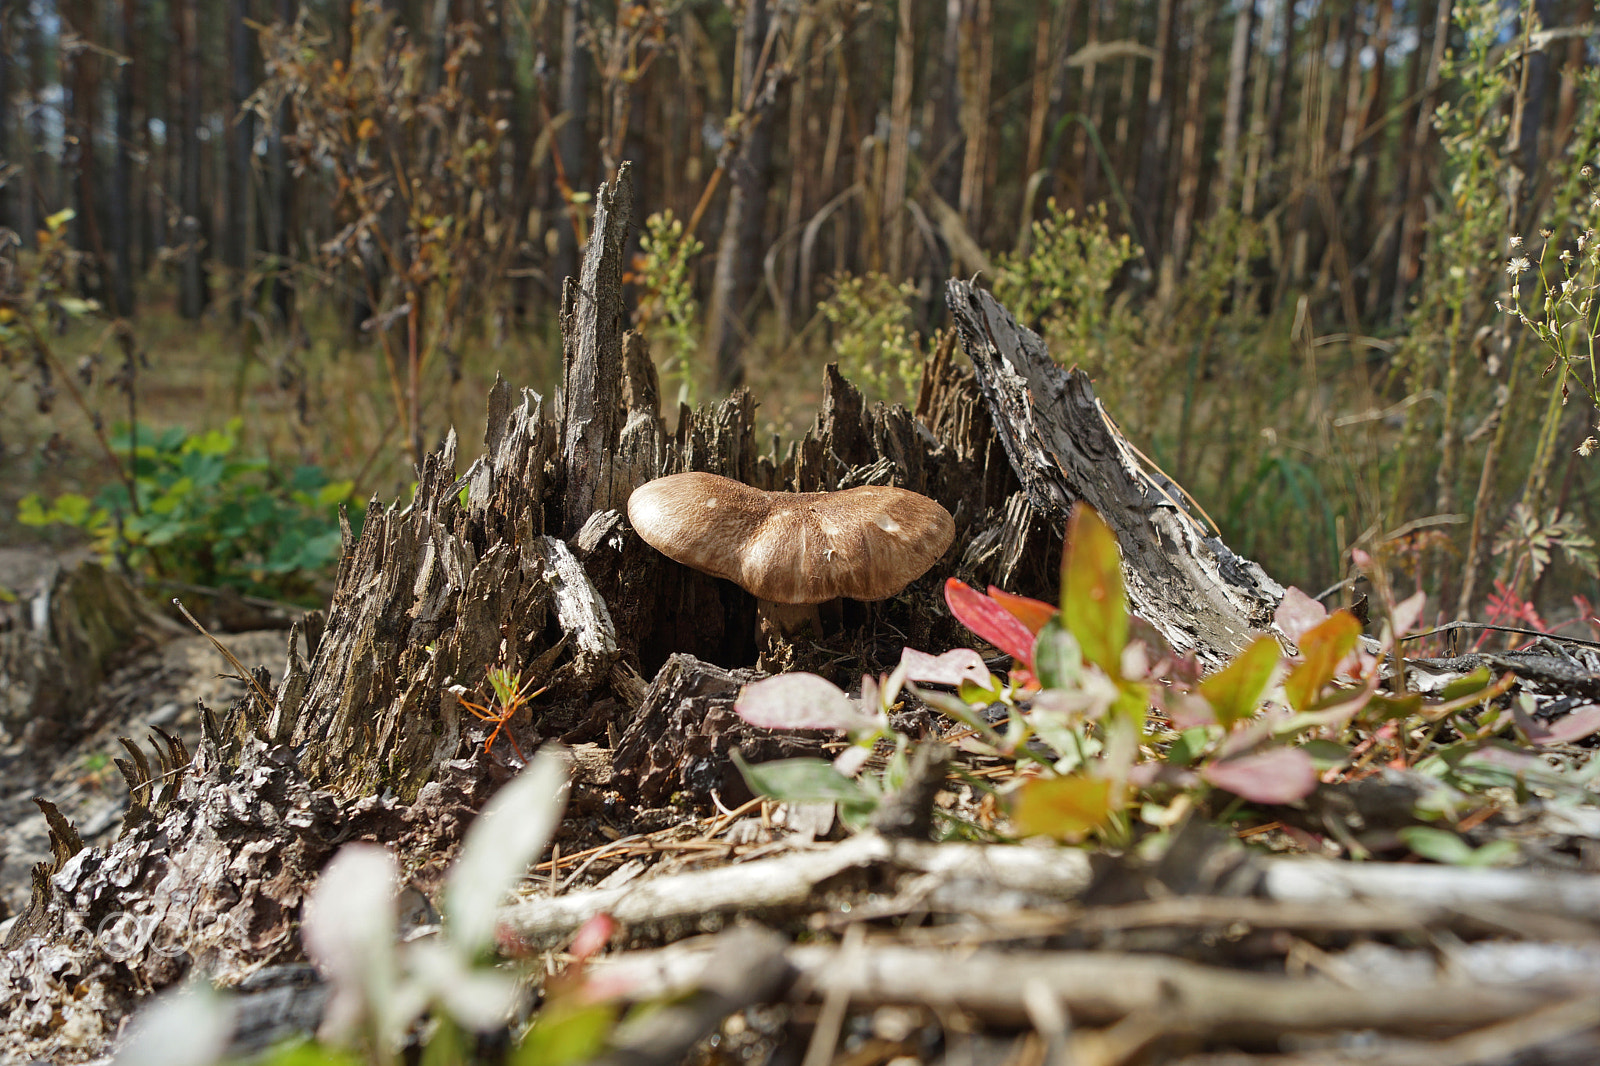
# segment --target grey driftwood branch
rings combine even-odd
[[[1401,1033],[1457,1032],[1514,1017],[1583,991],[1576,980],[1490,985],[1427,983],[1350,987],[1325,979],[1239,972],[1157,955],[1098,952],[931,948],[870,941],[853,946],[795,945],[783,956],[798,976],[789,998],[804,1002],[842,993],[857,1008],[905,1003],[960,1010],[997,1025],[1028,1024],[1028,1003],[1044,995],[1053,998],[1076,1024],[1104,1025],[1141,1016],[1154,1032],[1189,1035],[1276,1036],[1286,1032],[1373,1029]],[[640,1000],[672,997],[701,986],[721,937],[706,937],[661,949],[621,954],[597,964],[593,975],[605,990]]]

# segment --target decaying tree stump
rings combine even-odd
[[[622,331],[621,271],[633,196],[628,165],[601,189],[581,279],[563,292],[564,390],[553,406],[500,380],[490,393],[483,455],[458,475],[456,435],[426,459],[409,506],[370,504],[360,538],[348,536],[325,626],[311,647],[293,630],[285,676],[215,717],[196,760],[169,749],[164,771],[129,765],[137,799],[122,838],[106,853],[74,847],[63,825],[56,862],[36,875],[34,903],[14,929],[0,973],[0,1014],[13,1019],[5,1053],[53,1055],[65,1046],[61,1025],[83,1025],[77,1047],[93,1055],[137,997],[198,966],[228,984],[299,951],[292,933],[305,890],[323,861],[346,839],[375,839],[405,853],[412,869],[440,869],[467,818],[511,769],[481,747],[484,731],[458,698],[485,699],[485,671],[498,666],[547,688],[509,727],[527,746],[541,737],[612,739],[617,778],[654,796],[697,801],[731,781],[725,761],[736,742],[763,758],[808,742],[749,728],[730,736],[730,697],[755,661],[755,600],[732,584],[684,568],[644,545],[627,524],[624,502],[636,485],[687,469],[723,474],[764,489],[822,490],[888,482],[932,496],[954,515],[958,535],[945,558],[903,593],[881,604],[844,604],[822,647],[792,648],[794,662],[832,666],[836,681],[892,666],[905,643],[936,653],[971,639],[944,611],[940,589],[947,575],[1053,600],[1066,511],[1079,498],[1098,506],[1122,541],[1134,606],[1178,647],[1215,663],[1267,622],[1279,588],[1190,518],[1177,485],[1145,470],[1098,404],[1085,377],[1057,369],[1038,340],[986,294],[952,281],[948,297],[975,372],[955,366],[953,332],[930,355],[915,410],[867,404],[832,365],[815,426],[780,455],[755,440],[755,399],[743,389],[715,407],[681,411],[669,435],[642,339]],[[157,930],[116,958],[80,930],[100,914],[151,914]],[[99,1012],[93,1027],[65,1006],[71,997]]]

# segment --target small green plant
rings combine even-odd
[[[1392,745],[1402,766],[1413,759],[1396,724],[1403,719],[1430,726],[1472,710],[1506,691],[1513,678],[1493,679],[1486,670],[1435,696],[1379,692],[1383,661],[1422,614],[1423,595],[1387,607],[1378,655],[1360,645],[1361,625],[1347,610],[1331,612],[1293,588],[1276,611],[1275,625],[1299,650],[1285,657],[1275,638],[1261,635],[1228,664],[1203,679],[1193,658],[1175,654],[1152,628],[1129,613],[1116,537],[1090,508],[1079,504],[1071,520],[1063,559],[1061,608],[993,588],[982,594],[953,578],[946,582],[946,602],[957,619],[1016,663],[1008,678],[993,676],[973,649],[957,649],[937,658],[907,649],[895,674],[882,685],[865,682],[862,701],[853,701],[820,677],[789,674],[748,686],[735,706],[748,721],[770,727],[843,729],[854,743],[841,761],[865,745],[892,737],[885,712],[903,681],[948,686],[954,694],[917,688],[917,695],[970,731],[963,746],[1015,763],[1017,784],[1007,792],[1012,832],[1125,846],[1134,840],[1135,818],[1157,828],[1169,826],[1211,790],[1227,793],[1239,803],[1286,804],[1307,797],[1325,773],[1340,774]],[[881,781],[812,759],[747,767],[750,786],[777,799],[836,800],[846,821],[862,821],[891,784],[906,741],[894,736],[895,750]],[[1481,745],[1497,727],[1462,721],[1457,726]],[[1344,740],[1351,729],[1369,734],[1361,745]]]
[[[831,278],[833,290],[829,298],[818,305],[818,311],[833,328],[832,349],[844,375],[874,396],[886,400],[914,400],[921,372],[922,355],[911,327],[912,310],[908,301],[917,294],[915,286],[908,282],[896,283],[884,273],[870,272],[862,277],[840,272]]]
[[[693,294],[693,262],[704,250],[704,245],[685,229],[684,223],[669,210],[651,214],[645,221],[645,231],[640,238],[641,251],[630,274],[641,288],[636,321],[665,367],[668,377],[678,384],[677,402],[695,405],[699,398],[699,380],[696,372],[700,343],[697,325],[701,307]]]
[[[1063,210],[1051,199],[1045,218],[1032,223],[1030,244],[1025,253],[1000,255],[995,262],[997,273],[993,288],[996,298],[1015,313],[1019,321],[1040,331],[1059,363],[1081,362],[1097,342],[1109,334],[1135,333],[1135,315],[1109,298],[1112,288],[1124,266],[1143,253],[1127,234],[1112,233],[1103,203],[1080,215],[1071,209]]]
[[[25,524],[37,526],[59,523],[85,531],[104,560],[160,578],[295,599],[313,594],[316,580],[340,555],[342,537],[336,509],[351,498],[352,482],[330,480],[319,466],[299,466],[280,477],[266,457],[239,458],[239,419],[221,429],[196,434],[175,426],[156,435],[147,425],[113,435],[110,445],[118,454],[131,456],[125,480],[106,486],[93,499],[78,493],[64,493],[47,505],[34,493],[20,500],[17,517]]]

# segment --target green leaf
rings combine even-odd
[[[1047,835],[1065,841],[1077,841],[1108,822],[1115,810],[1112,799],[1112,783],[1108,780],[1080,774],[1059,777],[1031,779],[1015,792],[1012,804],[1012,817],[1019,836]]]
[[[1275,639],[1264,636],[1256,640],[1223,669],[1203,680],[1199,686],[1199,694],[1211,704],[1219,724],[1230,729],[1236,722],[1253,717],[1276,671],[1280,658],[1280,650]]]
[[[559,1002],[548,1004],[540,1013],[511,1058],[512,1066],[569,1066],[590,1061],[602,1051],[617,1021],[617,1007],[608,1003],[583,1004]]]
[[[17,518],[22,524],[30,526],[41,526],[49,524],[54,520],[44,508],[40,497],[35,493],[30,493],[19,500],[17,507]]]
[[[1439,702],[1446,703],[1472,695],[1488,687],[1493,682],[1493,674],[1488,666],[1481,666],[1475,670],[1446,684],[1436,695]]]
[[[1283,685],[1291,706],[1298,711],[1304,711],[1314,705],[1323,690],[1332,679],[1340,662],[1354,650],[1361,632],[1361,623],[1347,610],[1341,609],[1301,636],[1298,642],[1304,661],[1292,670]]]
[[[97,301],[75,297],[59,297],[56,302],[62,311],[73,317],[81,317],[99,310],[100,305]]]
[[[752,792],[785,802],[796,803],[815,803],[836,802],[844,806],[872,808],[877,805],[877,797],[867,793],[859,780],[842,775],[829,761],[811,758],[797,758],[749,764],[735,751],[732,758]]]
[[[1468,867],[1487,867],[1510,861],[1517,855],[1517,845],[1512,840],[1497,840],[1475,849],[1454,832],[1427,826],[1409,826],[1399,830],[1399,837],[1415,854],[1438,863]]]
[[[1185,730],[1168,746],[1167,761],[1174,766],[1188,766],[1193,764],[1203,752],[1210,740],[1210,732],[1204,726]]]
[[[1075,505],[1069,523],[1062,568],[1062,619],[1082,650],[1084,658],[1115,678],[1121,676],[1121,655],[1128,638],[1128,607],[1117,538],[1092,507],[1080,501]]]
[[[1081,679],[1083,670],[1083,654],[1077,641],[1061,622],[1060,614],[1048,620],[1038,632],[1034,649],[1034,671],[1041,686],[1046,689],[1076,687]]]

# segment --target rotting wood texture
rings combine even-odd
[[[1074,501],[1082,500],[1094,506],[1119,536],[1132,609],[1154,625],[1178,652],[1193,652],[1208,666],[1220,665],[1246,646],[1254,633],[1271,629],[1271,614],[1285,591],[1253,562],[1235,554],[1187,508],[1183,489],[1143,461],[1105,413],[1085,373],[1059,367],[1040,338],[1022,325],[988,293],[954,279],[946,284],[947,300],[995,424],[1030,506],[1056,523],[1066,518]]]

